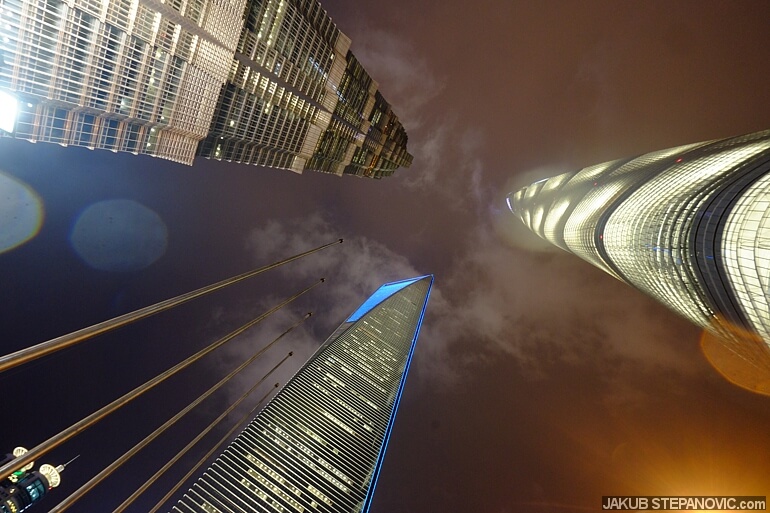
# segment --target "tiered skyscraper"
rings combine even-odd
[[[219,513],[234,511],[312,512],[364,512],[369,509],[432,285],[432,275],[384,284],[343,323],[197,481],[173,509],[178,512]]]
[[[407,134],[374,82],[349,50],[350,39],[340,32],[316,0],[43,0],[39,2],[0,0],[0,93],[9,92],[18,99],[18,118],[12,130],[17,138],[146,154],[190,164],[196,156],[302,171],[306,169],[378,178],[392,174],[397,167],[410,165],[412,157],[406,152]]]
[[[671,309],[708,331],[702,345],[707,357],[728,379],[751,390],[770,394],[770,130],[738,137],[683,146],[605,163],[537,182],[507,197],[509,208],[537,235],[657,299]]]
[[[191,164],[199,141],[206,135],[219,91],[227,76],[240,31],[245,0],[218,2],[210,0],[171,0],[167,2],[148,0],[44,0],[31,2],[22,0],[0,0],[0,88],[14,93],[20,101],[14,136],[31,140],[146,154]]]
[[[341,32],[315,0],[275,1],[251,0],[247,6],[245,22],[226,84],[222,90],[209,134],[199,148],[199,155],[210,158],[290,169],[297,172],[309,169],[337,174],[352,174],[377,178],[391,174],[398,166],[410,166],[412,157],[406,152],[407,137],[404,129],[378,90],[378,86],[349,51],[351,40]]]

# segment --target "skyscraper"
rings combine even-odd
[[[374,83],[349,50],[350,43],[316,0],[43,0],[39,2],[0,0],[0,128],[22,139],[152,155],[192,165],[196,153],[204,157],[300,171],[306,169],[379,178],[412,161],[406,150],[407,134]],[[13,110],[17,121],[5,121],[6,104]]]
[[[209,513],[237,511],[304,512],[366,512],[370,505],[432,285],[433,276],[424,276],[383,285],[340,325],[319,349],[217,459],[175,506],[174,511]]]
[[[211,0],[44,0],[33,2],[18,0],[0,0],[0,90],[12,91],[19,99],[15,136],[30,140],[146,154],[191,164],[199,141],[206,135],[220,88],[227,76],[238,39],[246,0],[219,2]]]
[[[399,166],[410,166],[411,157],[406,150],[407,136],[397,117],[379,92],[377,83],[372,79],[350,51],[351,40],[336,27],[328,15],[316,0],[250,0],[246,9],[244,25],[226,84],[222,88],[210,131],[197,153],[204,157],[292,170],[300,173],[306,169],[338,174],[352,174],[377,178],[390,174]]]
[[[707,357],[727,378],[744,387],[770,394],[770,130],[733,138],[687,145],[596,165],[539,181],[508,196],[508,207],[536,234],[647,294],[709,332],[702,345]]]

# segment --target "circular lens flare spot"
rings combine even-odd
[[[36,192],[29,186],[23,182],[0,171],[0,253],[6,252],[23,244],[36,236],[41,228],[44,215],[43,202]]]
[[[703,330],[700,341],[701,350],[711,365],[728,381],[740,387],[755,393],[770,396],[770,350],[764,340],[757,334],[732,325],[725,321],[719,323],[726,335],[723,339],[706,329]]]
[[[157,260],[165,253],[167,245],[167,227],[157,213],[141,204],[131,200],[119,199],[99,202],[87,207],[79,216],[74,225],[70,235],[70,241],[76,253],[90,266],[99,270],[118,272],[136,271],[147,267]]]

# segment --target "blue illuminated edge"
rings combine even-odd
[[[383,302],[405,288],[425,278],[428,275],[386,283],[382,285],[373,293],[347,318],[345,322],[356,322],[366,315]],[[376,302],[370,302],[383,288],[396,286],[397,285],[402,285],[396,288],[387,295],[383,297]]]
[[[368,513],[372,502],[376,485],[384,458],[391,433],[395,420],[411,362],[418,337],[427,306],[434,279],[433,275],[426,275],[413,283],[430,276],[430,282],[411,345],[402,377],[399,386],[392,411],[388,423],[369,487],[361,511],[363,513]]]

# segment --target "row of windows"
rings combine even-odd
[[[268,88],[268,81],[264,79],[265,92],[257,96],[227,83],[220,96],[216,116],[212,122],[210,135],[222,138],[235,137],[245,142],[269,145],[275,148],[298,152],[301,147],[304,134],[303,128],[315,118],[315,109],[308,103],[272,83]]]
[[[754,144],[705,155],[676,163],[636,189],[611,215],[604,233],[605,246],[611,259],[634,284],[695,323],[701,325],[708,324],[714,312],[710,311],[698,284],[687,268],[692,252],[689,246],[689,233],[699,204],[709,195],[714,183],[731,171],[736,164],[762,149],[760,145]]]
[[[333,476],[327,473],[329,484],[324,484],[326,478],[294,457],[288,452],[263,435],[252,430],[242,440],[238,440],[233,445],[243,452],[231,452],[232,461],[239,460],[235,464],[242,467],[248,463],[271,479],[272,482],[305,506],[326,511],[326,507],[318,505],[317,499],[327,505],[338,504],[351,506],[353,502],[343,484],[339,486],[332,484]],[[325,488],[326,493],[320,491],[317,487]],[[245,461],[238,458],[242,455]]]
[[[318,33],[294,6],[281,1],[270,1],[262,3],[256,2],[251,3],[246,24],[237,50],[261,68],[275,75],[310,98],[319,102],[334,58],[332,47]]]
[[[727,220],[723,233],[721,248],[727,274],[736,297],[753,328],[770,345],[770,175],[765,175],[749,187],[736,203]]]
[[[205,15],[202,21],[201,26],[205,33],[209,34],[220,43],[223,48],[227,49],[227,55],[231,56],[236,47],[240,35],[243,12],[246,4],[245,0],[225,1],[218,1],[208,0],[205,4]]]
[[[309,488],[311,484],[322,490],[321,494],[335,504],[352,507],[356,500],[350,496],[347,486],[322,467],[316,457],[314,463],[305,456],[297,457],[302,454],[295,449],[287,450],[291,445],[255,426],[253,426],[243,432],[232,445],[233,452],[227,453],[235,465],[242,466],[246,465],[258,468],[247,455],[254,455],[266,463],[280,478],[280,480],[265,472],[275,483],[289,493],[296,489],[311,491],[312,496],[296,495],[297,499],[307,507],[310,500],[315,500],[319,495]],[[326,420],[319,417],[315,422],[319,429],[325,429]],[[345,459],[343,468],[350,471],[351,460]]]
[[[123,140],[112,128],[105,134],[90,135],[89,129],[71,131],[71,125],[55,119],[38,129],[28,125],[38,117],[46,121],[48,114],[25,115],[17,128],[17,134],[31,139],[152,154],[191,164],[198,141],[208,132],[220,86],[226,77],[232,54],[230,50],[192,33],[196,29],[191,25],[186,28],[135,0],[75,1],[75,9],[58,0],[30,3],[13,0],[0,0],[0,47],[5,65],[0,70],[0,86],[56,102],[102,112],[120,118],[167,126],[177,133],[186,132],[194,136],[152,138],[148,128],[145,140],[130,130]],[[171,8],[196,16],[205,10],[205,0],[190,0],[176,3]],[[224,24],[237,41],[238,25],[223,18],[216,23]],[[235,10],[232,19],[240,19],[240,8],[227,2],[226,9]]]
[[[137,122],[104,117],[88,111],[81,111],[48,105],[35,105],[25,106],[20,113],[16,128],[16,136],[30,140],[86,147],[93,149],[103,149],[153,155],[189,164],[195,148],[197,141],[184,135],[165,132],[162,128],[145,125]]]
[[[22,6],[6,0],[2,4],[2,17],[10,22],[0,23],[0,31],[7,41],[3,58],[13,64],[0,70],[0,85],[44,97],[153,122],[169,122],[177,97],[186,62],[180,56],[170,56],[171,46],[160,43],[154,48],[139,37],[127,33],[112,25],[102,23],[88,12],[68,8],[63,2],[51,1],[37,8],[30,7],[22,11]],[[159,14],[147,11],[152,19],[150,30],[155,31],[155,20],[163,21],[159,41],[176,40],[180,26],[159,18]],[[186,58],[193,50],[195,36],[182,31],[180,48]],[[138,22],[137,29],[141,36],[142,24]],[[203,44],[199,50],[207,50]]]
[[[351,52],[347,53],[347,67],[337,90],[339,101],[335,109],[335,115],[360,129],[363,120],[368,118],[374,105],[374,97],[369,96],[373,81]]]
[[[234,84],[261,97],[250,100],[251,112],[270,112],[277,107],[287,112],[287,118],[276,117],[277,127],[268,126],[259,116],[245,116],[242,110],[230,110],[227,117],[217,116],[215,129],[223,133],[233,127],[233,135],[261,145],[276,146],[279,151],[256,151],[250,146],[238,145],[230,149],[212,146],[208,155],[301,171],[304,167],[341,174],[361,144],[351,148],[343,139],[362,138],[361,133],[340,136],[345,130],[338,128],[324,140],[308,127],[296,117],[327,128],[317,107],[308,100],[322,103],[331,113],[338,101],[330,92],[338,89],[347,102],[340,102],[337,118],[361,124],[362,109],[368,112],[374,101],[365,90],[371,81],[351,55],[345,60],[350,41],[340,33],[317,2],[250,1],[247,25],[239,46],[260,66],[260,72],[241,65],[231,57],[240,33],[239,21],[245,1],[217,2],[202,0],[169,0],[159,13],[138,0],[76,0],[73,7],[60,0],[29,3],[19,0],[0,0],[0,49],[5,66],[0,69],[0,87],[160,125],[202,136],[208,131],[220,85],[230,71]],[[382,130],[393,128],[404,143],[399,149],[388,142],[389,152],[373,151],[356,153],[356,164],[384,170],[412,161],[405,148],[405,132],[399,124],[387,122]],[[184,18],[165,15],[164,9],[174,10]],[[316,149],[316,159],[308,162],[312,148]]]
[[[331,123],[320,139],[314,153],[312,159],[308,161],[307,168],[319,171],[336,173],[338,169],[340,174],[342,174],[340,167],[348,164],[352,158],[355,150],[354,142],[356,139],[357,133],[354,128],[336,119],[332,119]]]
[[[326,11],[324,10],[319,2],[315,0],[294,0],[293,3],[296,4],[297,8],[309,22],[318,33],[322,36],[324,40],[334,44],[339,34],[339,32]]]
[[[150,43],[153,32],[153,27],[157,19],[157,14],[146,6],[140,4],[139,0],[75,0],[74,7],[98,19],[106,19],[106,22],[115,26],[121,30],[128,32],[134,30]],[[206,6],[206,0],[169,0],[166,5],[179,13],[195,25],[199,25]]]
[[[231,64],[228,81],[241,91],[233,91],[230,85],[222,90],[210,134],[211,142],[202,143],[199,153],[204,156],[231,161],[264,165],[266,153],[255,153],[253,144],[271,146],[292,154],[280,153],[281,167],[300,171],[304,168],[341,174],[359,148],[348,143],[363,135],[341,122],[331,131],[327,131],[317,142],[313,158],[294,159],[307,143],[305,126],[293,123],[295,115],[316,122],[317,111],[309,102],[279,86],[270,76],[278,78],[310,99],[323,102],[326,108],[332,109],[337,103],[335,117],[361,127],[375,101],[368,95],[371,79],[350,53],[347,59],[335,59],[328,42],[320,37],[306,17],[308,13],[290,3],[272,0],[264,2],[251,2],[247,13],[247,20],[237,49],[256,65],[254,69],[237,58]],[[380,159],[384,149],[383,142],[378,142],[379,149],[363,157],[359,151],[359,160],[371,169],[392,169],[411,163],[411,156],[406,151],[406,133],[393,115],[383,127],[392,132],[386,139],[389,151]],[[329,83],[346,101],[330,103],[323,97],[331,67],[338,70],[339,78]],[[275,128],[267,117],[277,105],[288,112],[288,122]],[[236,138],[244,141],[213,142],[217,136],[225,139]],[[318,13],[315,6],[306,6],[312,13]]]
[[[281,438],[306,455],[312,458],[323,467],[349,486],[355,486],[355,482],[345,473],[341,471],[333,464],[324,458],[315,453],[310,447],[302,442],[302,437],[293,435],[268,419],[264,424],[266,428],[280,436]],[[295,424],[292,421],[287,424],[287,429],[294,431]]]
[[[237,438],[178,504],[178,511],[209,511],[206,507],[227,511],[267,508],[271,511],[322,511],[353,510],[362,503],[377,462],[381,444],[391,418],[395,395],[400,386],[401,376],[387,380],[389,389],[371,395],[368,403],[362,399],[365,368],[360,363],[388,365],[392,369],[405,367],[428,286],[428,282],[418,282],[394,295],[351,326],[335,339],[330,339]],[[370,416],[379,411],[375,438],[368,432],[348,431],[343,427]],[[379,349],[385,350],[382,358],[370,353],[361,359],[363,352],[374,353]],[[385,409],[369,408],[374,403],[389,407]],[[372,333],[377,335],[380,345],[371,337]],[[400,321],[391,324],[390,318]]]
[[[625,163],[606,163],[538,182],[514,194],[512,209],[533,231],[621,279],[625,279],[698,325],[718,330],[713,321],[716,314],[708,297],[722,292],[704,290],[701,277],[706,270],[697,259],[714,259],[713,249],[690,246],[695,220],[712,213],[704,207],[725,185],[736,170],[770,147],[767,131],[713,143],[699,143],[651,153]],[[770,180],[763,178],[742,194],[733,209],[721,237],[712,232],[708,237],[722,243],[719,256],[724,262],[719,264],[729,276],[731,289],[756,331],[770,341],[770,320],[768,294],[770,287]],[[606,251],[607,263],[598,250]],[[621,274],[615,273],[610,263],[618,268]],[[599,222],[606,217],[606,226]]]

